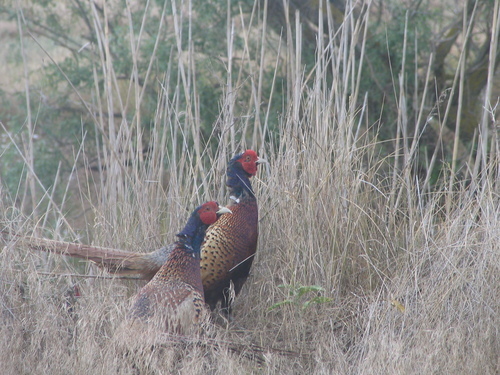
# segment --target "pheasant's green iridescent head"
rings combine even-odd
[[[198,207],[195,211],[199,217],[199,218],[203,224],[208,225],[215,223],[215,222],[221,214],[226,213],[231,213],[231,211],[225,207],[221,207],[217,202],[213,201],[209,201]]]
[[[206,230],[208,226],[216,222],[219,217],[223,214],[232,212],[228,208],[219,206],[217,202],[213,201],[209,201],[196,208],[191,215],[186,225],[182,231],[177,234],[177,237],[186,240],[192,239],[194,248],[200,243],[204,236]]]
[[[227,177],[226,185],[232,189],[234,195],[240,195],[243,190],[253,193],[253,191],[249,179],[254,176],[257,172],[258,165],[266,161],[265,159],[259,158],[256,152],[252,150],[246,150],[245,152],[238,154],[231,159],[227,171]]]
[[[257,166],[265,160],[259,158],[256,152],[252,150],[247,150],[241,154],[236,156],[236,162],[240,163],[243,170],[250,176],[254,176],[257,172]]]

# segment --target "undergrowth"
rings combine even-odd
[[[15,195],[1,186],[1,230],[10,234],[0,249],[0,361],[4,373],[94,373],[161,373],[386,374],[415,373],[496,374],[499,366],[500,262],[499,150],[494,101],[487,91],[483,99],[485,115],[468,160],[442,161],[437,150],[430,160],[422,157],[421,130],[437,120],[435,104],[422,95],[413,115],[408,115],[405,61],[394,73],[394,98],[387,98],[399,119],[390,146],[378,137],[387,124],[368,120],[384,109],[368,107],[368,98],[376,93],[361,91],[361,70],[365,67],[363,43],[370,20],[370,1],[351,12],[346,8],[344,21],[336,33],[327,33],[320,19],[313,71],[304,75],[301,25],[288,18],[281,37],[265,26],[266,8],[255,8],[255,18],[242,20],[241,14],[228,14],[226,36],[236,32],[245,42],[235,46],[228,39],[226,61],[239,61],[227,67],[224,90],[217,100],[220,105],[211,133],[207,135],[199,116],[197,77],[198,54],[189,40],[180,38],[170,57],[178,76],[156,82],[159,94],[153,122],[146,132],[141,123],[141,87],[131,74],[126,101],[118,87],[104,18],[96,11],[88,13],[96,31],[94,85],[89,92],[71,92],[93,124],[92,132],[82,126],[80,147],[65,155],[73,161],[70,175],[46,185],[34,166],[37,156],[27,140],[35,134],[35,116],[29,115],[21,134],[9,134],[7,144],[25,163]],[[213,198],[225,204],[224,170],[231,155],[250,147],[269,161],[252,181],[259,202],[260,233],[258,250],[251,275],[235,302],[233,317],[228,321],[219,317],[201,338],[173,338],[158,332],[146,337],[138,333],[117,334],[131,298],[142,282],[113,278],[88,263],[25,249],[16,236],[39,236],[145,252],[171,242],[194,206]],[[263,93],[261,83],[270,68],[286,72],[286,80],[271,82],[283,92],[280,114],[272,113],[261,103],[273,100],[274,91]],[[167,25],[192,21],[187,4],[165,17]],[[242,113],[236,82],[244,81],[254,90]],[[250,38],[260,48],[246,49]],[[147,153],[142,148],[145,137],[148,141]],[[491,60],[489,74],[493,74],[495,62]],[[268,126],[270,116],[277,125]]]

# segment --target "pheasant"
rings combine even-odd
[[[160,324],[164,325],[166,331],[173,332],[186,332],[190,328],[202,323],[206,310],[199,266],[200,258],[200,249],[207,227],[215,222],[224,213],[232,213],[228,208],[218,206],[217,202],[211,201],[197,207],[191,215],[184,229],[177,234],[178,240],[168,247],[168,256],[166,261],[152,279],[138,293],[133,300],[129,315],[132,320],[136,319],[143,320],[158,319]]]
[[[224,215],[215,223],[208,228],[201,249],[201,276],[205,294],[205,301],[213,311],[220,300],[222,309],[229,309],[231,301],[231,283],[234,288],[234,296],[238,295],[249,274],[256,250],[258,237],[258,205],[249,179],[256,174],[258,165],[267,161],[258,157],[256,152],[252,150],[248,150],[233,157],[230,161],[227,170],[227,177],[226,184],[229,188],[232,201],[227,207],[232,211],[232,215]]]
[[[224,309],[230,305],[230,287],[233,283],[235,295],[239,293],[249,273],[256,250],[258,235],[258,208],[256,199],[249,179],[255,175],[259,164],[266,161],[258,156],[256,152],[251,149],[232,157],[228,165],[226,184],[229,188],[232,202],[227,206],[233,211],[233,215],[224,215],[215,224],[208,228],[205,241],[201,247],[201,272],[206,301],[213,310],[220,300]],[[42,250],[94,261],[97,265],[113,273],[119,274],[138,275],[141,279],[151,280],[168,258],[170,253],[170,247],[164,247],[152,252],[146,253],[131,252],[117,249],[94,247],[85,245],[54,241],[43,239],[29,240],[28,246],[35,250]]]

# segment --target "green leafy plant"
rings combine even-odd
[[[312,285],[307,286],[301,285],[297,286],[293,285],[286,285],[282,284],[277,287],[289,290],[289,298],[282,301],[276,303],[269,307],[268,310],[273,310],[279,308],[283,306],[292,304],[300,307],[304,310],[313,304],[319,304],[328,303],[332,301],[332,299],[321,294],[325,292],[325,290],[322,286]],[[311,294],[316,295],[310,299]],[[303,296],[307,295],[307,297]]]

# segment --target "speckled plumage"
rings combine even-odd
[[[200,271],[200,246],[205,234],[208,225],[213,224],[218,218],[217,213],[228,212],[225,208],[218,211],[219,205],[215,202],[208,202],[198,208],[194,211],[184,229],[178,234],[179,240],[172,245],[166,261],[150,282],[141,289],[133,300],[129,314],[130,318],[145,321],[153,321],[161,326],[165,331],[180,333],[187,333],[201,324],[207,315],[207,310],[204,300],[204,294]]]
[[[222,301],[223,306],[227,306],[225,300],[229,297],[224,291],[233,282],[235,295],[239,293],[249,273],[256,250],[258,237],[258,208],[255,199],[241,199],[239,203],[228,206],[234,214],[225,215],[215,224],[210,227],[207,231],[202,249],[201,268],[202,282],[205,289],[207,302],[213,310],[218,300]]]
[[[201,275],[205,293],[205,300],[212,310],[220,300],[222,308],[229,308],[230,302],[229,287],[233,283],[235,296],[239,293],[248,276],[256,252],[258,237],[258,205],[249,180],[257,171],[257,165],[263,161],[254,151],[248,150],[236,156],[230,161],[227,172],[228,177],[227,184],[230,189],[230,194],[233,198],[228,208],[232,211],[232,215],[225,215],[207,229],[204,242],[201,248]]]
[[[186,325],[199,325],[203,321],[206,310],[203,289],[199,272],[199,258],[192,249],[181,243],[176,243],[167,262],[163,265],[150,282],[139,291],[134,300],[130,313],[133,317],[145,320],[154,317],[165,323],[164,330],[174,332],[182,332],[186,330]]]

